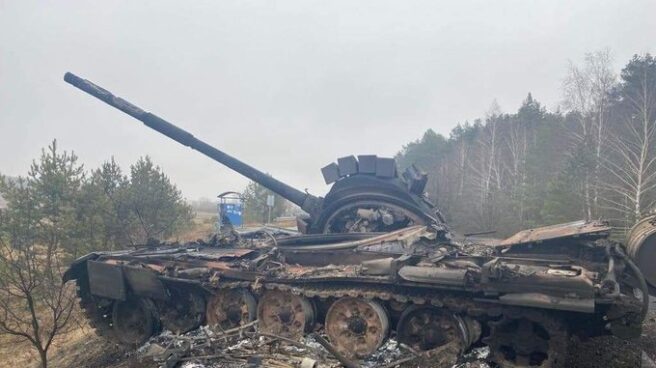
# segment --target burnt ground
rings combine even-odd
[[[645,324],[641,338],[634,341],[626,341],[611,336],[597,337],[584,342],[574,340],[570,346],[570,368],[580,368],[607,367],[618,368],[641,367],[641,355],[643,351],[653,360],[656,360],[656,299],[652,299],[651,308]]]
[[[634,341],[625,341],[612,337],[604,337],[594,338],[584,342],[580,341],[572,341],[570,348],[570,359],[569,368],[596,368],[600,367],[617,368],[634,368],[641,367],[641,355],[644,350],[652,359],[656,360],[656,300],[653,300],[651,310],[646,322],[642,337]],[[132,350],[119,347],[109,343],[87,331],[83,337],[62,346],[52,353],[51,367],[60,368],[76,367],[101,368],[157,368],[157,364],[148,358],[140,360]],[[473,362],[462,366],[469,367],[484,367],[487,365]],[[6,364],[0,363],[0,367],[15,367],[12,363]],[[404,365],[404,367],[411,367],[414,365]],[[37,367],[36,363],[31,365]]]
[[[641,348],[647,353],[652,360],[656,361],[656,298],[651,298],[651,309],[649,314],[647,318],[647,322],[643,331],[643,334],[641,338],[638,343]]]
[[[77,344],[70,346],[66,346],[56,350],[51,358],[50,366],[57,368],[79,367],[90,368],[157,368],[157,365],[150,360],[139,360],[133,350],[110,343],[94,334],[89,334],[87,338]]]

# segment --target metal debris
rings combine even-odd
[[[206,327],[202,327],[196,330],[180,335],[176,335],[168,331],[152,338],[141,347],[137,351],[141,359],[151,359],[157,363],[160,368],[172,368],[176,367],[191,368],[232,368],[253,366],[280,367],[298,367],[302,363],[307,366],[321,368],[338,367],[339,363],[335,360],[330,358],[329,354],[317,343],[309,337],[297,341],[267,333],[260,333],[256,330],[257,320],[247,325],[217,333]],[[316,364],[310,364],[312,360]]]
[[[295,340],[256,330],[256,321],[247,326],[220,333],[215,332],[205,326],[182,335],[176,335],[168,331],[152,338],[137,350],[138,357],[142,360],[152,360],[158,364],[159,368],[245,368],[249,367],[304,368],[382,368],[422,366],[422,362],[436,362],[429,352],[421,353],[391,338],[366,359],[356,363],[341,356],[337,359],[334,353],[325,348],[327,341],[317,332]],[[488,346],[473,349],[461,357],[461,361],[451,368],[492,368],[486,361],[490,353]]]

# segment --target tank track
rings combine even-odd
[[[119,342],[114,333],[112,327],[111,318],[112,320],[111,304],[104,306],[99,305],[96,300],[91,294],[87,278],[79,278],[76,282],[77,285],[76,292],[78,299],[78,303],[89,324],[93,329],[97,335],[114,342]]]
[[[209,289],[220,290],[244,288],[259,296],[268,291],[279,291],[310,299],[329,300],[349,297],[386,302],[391,308],[394,303],[398,313],[412,305],[425,306],[432,306],[445,309],[455,314],[469,317],[486,327],[492,335],[501,323],[511,319],[524,318],[544,325],[555,342],[548,354],[552,357],[536,367],[543,368],[553,368],[562,367],[566,358],[568,333],[554,313],[546,313],[535,309],[504,306],[482,301],[477,301],[453,292],[432,292],[428,290],[406,290],[400,291],[393,285],[364,285],[353,282],[339,285],[280,283],[276,282],[264,282],[257,281],[223,281],[205,286]],[[98,304],[84,281],[78,280],[77,294],[80,299],[80,307],[97,334],[115,342],[120,342],[113,331],[111,321],[111,304],[104,306]],[[502,356],[493,352],[490,358],[502,367],[514,368],[524,366],[510,362]],[[482,341],[489,345],[492,350],[499,350],[499,346],[489,336]]]
[[[250,289],[256,294],[260,294],[266,291],[274,291],[287,292],[310,299],[315,298],[324,299],[349,297],[398,303],[404,309],[411,305],[426,306],[432,306],[446,309],[451,312],[463,316],[468,316],[479,322],[490,333],[482,341],[490,346],[492,352],[490,360],[505,368],[515,368],[528,366],[510,361],[499,353],[501,345],[489,338],[499,327],[504,322],[515,319],[527,319],[543,325],[553,342],[549,346],[549,358],[538,365],[530,365],[541,368],[558,368],[566,366],[567,356],[567,342],[569,338],[569,333],[559,318],[560,314],[556,312],[546,312],[535,309],[499,305],[492,303],[477,301],[467,297],[455,295],[447,292],[443,293],[396,291],[394,286],[386,285],[364,286],[355,284],[345,286],[303,285],[283,283],[261,283],[257,282],[223,282],[213,287],[221,289],[244,288]]]

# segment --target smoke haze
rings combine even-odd
[[[12,175],[25,174],[31,161],[55,137],[63,148],[75,151],[86,165],[95,167],[112,156],[125,167],[146,154],[165,170],[188,198],[210,197],[227,190],[242,190],[247,179],[143,126],[139,122],[69,86],[61,80],[66,71],[74,72],[187,130],[211,144],[300,189],[308,188],[313,194],[322,195],[329,189],[323,184],[319,168],[343,155],[369,153],[390,156],[430,128],[446,135],[457,123],[483,116],[495,98],[503,111],[515,110],[529,92],[551,110],[557,110],[562,94],[560,88],[569,60],[579,61],[586,52],[610,47],[619,70],[634,53],[654,52],[656,2],[650,1],[494,1],[437,2],[433,1],[194,1],[110,1],[106,2],[0,1],[0,173]]]

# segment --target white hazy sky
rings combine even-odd
[[[456,123],[482,116],[495,98],[504,112],[514,112],[529,91],[548,108],[556,109],[561,99],[560,86],[569,60],[580,62],[585,52],[610,48],[618,71],[634,53],[656,52],[656,0],[610,1],[557,0],[474,1],[242,1],[0,1],[0,173],[12,175],[25,174],[30,163],[54,137],[64,149],[74,150],[87,167],[96,167],[112,155],[126,168],[141,155],[149,155],[165,170],[188,198],[210,197],[227,190],[241,190],[247,182],[243,177],[143,126],[139,122],[67,85],[61,78],[69,70],[192,132],[198,137],[296,187],[322,196],[327,190],[318,169],[341,155],[368,153],[392,156],[407,142],[418,138],[428,127],[446,135]]]

